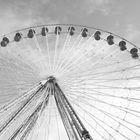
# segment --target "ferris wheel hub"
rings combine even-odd
[[[53,76],[49,76],[47,80],[47,82],[51,83],[56,81],[56,78]]]

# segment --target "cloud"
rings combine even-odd
[[[12,11],[11,10],[7,10],[3,15],[2,17],[1,15],[0,22],[0,35],[7,34],[5,33],[10,32],[17,29],[28,26],[29,24],[30,26],[30,21],[28,20],[22,20],[18,19],[16,15],[12,13]]]
[[[126,28],[125,35],[128,40],[133,42],[137,44],[140,44],[139,38],[140,36],[140,30],[138,29],[136,29],[138,28],[133,25],[135,24],[128,24]]]
[[[112,3],[112,0],[84,0],[84,6],[86,9],[87,14],[92,14],[96,11],[98,11],[102,13],[104,15],[108,15],[110,12],[110,8],[112,7],[109,7],[109,4]]]
[[[1,14],[0,23],[0,35],[7,34],[5,33],[9,32],[23,28],[35,25],[47,24],[52,23],[56,23],[59,21],[53,19],[49,16],[47,14],[44,9],[49,2],[49,0],[39,0],[41,1],[36,0],[26,1],[28,0],[21,1],[23,0],[13,0],[12,2],[9,0],[5,0],[4,2],[0,2],[0,16]]]

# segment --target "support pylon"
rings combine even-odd
[[[56,104],[63,123],[65,127],[67,133],[70,140],[93,140],[89,133],[86,129],[85,127],[76,113],[74,109],[65,95],[58,84],[56,80],[52,75],[51,77],[49,77],[48,83],[50,83],[52,88],[53,94],[55,98]]]
[[[49,101],[49,97],[52,96],[54,96],[56,103],[56,105],[63,123],[68,136],[69,140],[93,140],[89,133],[86,129],[85,127],[76,113],[74,109],[56,81],[55,77],[51,76],[46,80],[47,81],[43,84],[35,91],[23,102],[19,108],[18,108],[13,112],[11,114],[1,126],[0,129],[0,134],[4,133],[9,126],[14,122],[31,103],[32,102],[39,96],[39,100],[36,104],[34,110],[29,114],[27,118],[25,118],[21,125],[16,128],[8,140],[14,140],[18,137],[20,137],[20,140],[26,140],[32,130],[33,129],[42,113],[45,109],[46,108]]]

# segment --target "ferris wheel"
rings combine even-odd
[[[139,48],[135,45],[127,40],[113,33],[99,29],[85,26],[69,24],[52,24],[48,25],[44,25],[26,28],[12,32],[1,37],[0,58],[0,140],[140,140],[140,69]]]

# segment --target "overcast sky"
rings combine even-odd
[[[140,7],[140,1],[138,0],[0,0],[0,35],[14,30],[33,25],[36,25],[52,23],[68,23],[81,24],[96,27],[110,31],[114,33],[116,33],[128,39],[138,45],[140,45],[139,37],[140,35],[140,17],[139,19],[140,10],[139,5]]]

